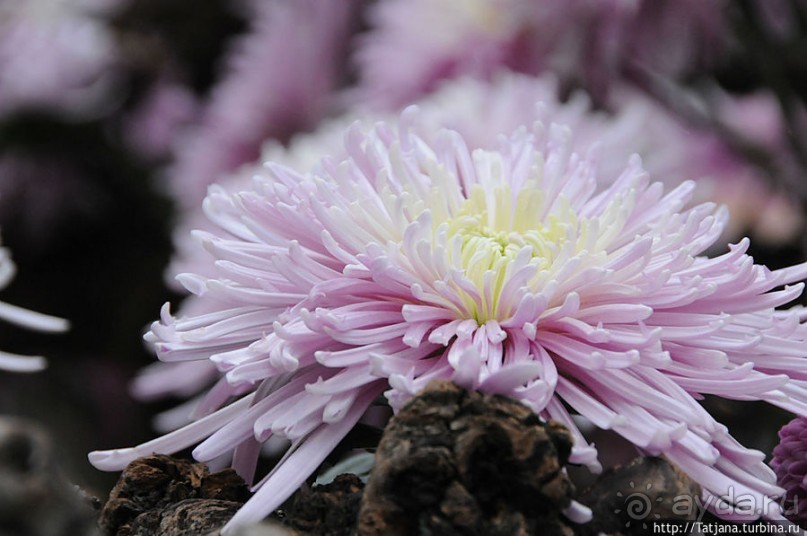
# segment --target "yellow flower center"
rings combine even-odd
[[[542,214],[545,204],[545,192],[534,183],[527,183],[515,196],[510,185],[503,183],[485,188],[477,184],[470,189],[467,198],[453,217],[447,221],[449,240],[461,240],[459,264],[465,275],[482,294],[488,294],[485,305],[480,309],[471,297],[465,298],[466,305],[474,311],[474,318],[481,324],[494,317],[503,285],[511,273],[509,268],[519,253],[526,247],[530,248],[531,256],[530,263],[537,265],[539,271],[548,268],[570,236],[570,230],[577,228],[578,218],[572,209],[561,200],[561,209],[546,217]]]

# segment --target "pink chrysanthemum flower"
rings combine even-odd
[[[530,75],[549,71],[582,85],[599,98],[603,97],[612,83],[624,77],[626,68],[638,65],[659,74],[676,77],[686,74],[699,63],[712,59],[720,48],[725,32],[724,0],[566,0],[562,2],[547,0],[380,0],[370,10],[370,31],[361,41],[356,55],[362,82],[356,94],[359,101],[386,108],[409,104],[435,88],[440,80],[465,75],[487,77],[504,66]]]
[[[580,91],[565,103],[559,103],[557,82],[550,77],[538,78],[502,72],[490,83],[466,77],[446,83],[436,92],[419,103],[421,111],[412,127],[420,136],[427,137],[445,127],[458,131],[471,148],[494,148],[501,135],[510,133],[520,126],[530,125],[536,121],[564,124],[574,131],[573,148],[582,150],[603,139],[609,159],[598,159],[596,165],[601,176],[616,176],[632,152],[653,153],[649,168],[654,172],[662,172],[673,181],[681,182],[683,173],[673,166],[685,161],[669,154],[669,148],[681,145],[670,139],[684,141],[683,129],[659,130],[660,138],[664,138],[665,151],[659,151],[660,139],[654,146],[653,137],[639,137],[650,112],[664,113],[645,99],[612,116],[592,111],[590,101]],[[323,122],[316,131],[294,136],[286,146],[272,140],[265,145],[261,159],[279,163],[304,173],[314,170],[324,153],[339,158],[345,157],[344,132],[359,116],[368,130],[374,121],[387,119],[386,114],[364,112],[350,114]],[[198,392],[219,376],[210,362],[155,363],[145,368],[132,383],[132,394],[140,400],[154,400],[168,395],[185,397]],[[175,280],[176,275],[186,272],[214,276],[215,268],[209,261],[209,255],[197,244],[193,230],[213,231],[216,227],[199,208],[182,214],[175,233],[176,252],[167,273],[172,284],[185,291]],[[232,193],[249,187],[255,168],[245,167],[218,180],[216,185]],[[181,314],[195,316],[205,309],[205,302],[191,295],[183,302]],[[160,422],[176,421],[161,418]]]
[[[807,415],[807,339],[803,309],[775,310],[801,294],[807,264],[771,271],[746,256],[747,238],[714,259],[702,254],[718,240],[728,213],[709,203],[686,208],[694,185],[687,182],[665,195],[661,184],[651,183],[638,157],[632,158],[619,176],[598,178],[591,162],[568,150],[569,131],[561,127],[520,129],[494,150],[470,150],[459,134],[446,130],[426,141],[407,127],[417,122],[415,110],[405,113],[400,126],[381,123],[367,134],[355,127],[346,134],[344,160],[327,159],[306,175],[269,161],[254,175],[252,188],[234,193],[213,187],[205,203],[206,212],[220,230],[200,236],[219,274],[214,277],[183,274],[180,281],[207,304],[207,313],[175,318],[166,306],[147,336],[163,361],[210,360],[225,374],[198,408],[195,423],[137,447],[91,453],[90,462],[104,470],[119,470],[141,454],[174,452],[198,443],[193,456],[202,461],[232,454],[234,467],[250,481],[260,444],[275,434],[292,440],[290,450],[227,527],[258,520],[280,505],[318,466],[382,392],[395,410],[432,379],[451,379],[465,387],[517,397],[542,417],[564,422],[576,437],[571,461],[598,468],[596,451],[583,437],[571,415],[577,412],[599,427],[616,431],[648,454],[665,455],[702,485],[710,508],[727,517],[743,519],[777,515],[776,505],[766,499],[782,493],[760,452],[745,449],[695,401],[706,393],[739,400],[761,400]],[[719,498],[730,493],[750,499],[735,507]]]
[[[254,161],[259,155],[261,143],[268,138],[286,139],[295,132],[311,127],[329,110],[331,93],[339,80],[342,61],[350,31],[355,0],[268,0],[249,4],[254,11],[251,31],[237,42],[228,59],[228,73],[214,90],[199,126],[187,134],[178,145],[176,161],[170,172],[171,185],[181,209],[194,208],[201,202],[209,185],[243,164]]]
[[[26,309],[0,301],[0,320],[30,329],[46,332],[62,332],[68,329],[69,325],[66,320]],[[39,356],[26,356],[0,351],[0,369],[18,372],[36,372],[46,367],[46,362],[44,358]],[[16,268],[7,249],[0,247],[0,289],[5,288],[13,278]]]
[[[781,428],[779,432],[780,443],[774,448],[771,464],[777,476],[777,482],[785,491],[785,513],[789,519],[797,523],[803,528],[807,528],[807,513],[804,506],[807,502],[807,418],[801,416],[794,419]]]

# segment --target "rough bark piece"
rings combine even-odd
[[[235,513],[243,504],[239,502],[227,501],[212,499],[200,499],[186,499],[160,510],[153,510],[137,517],[130,527],[132,536],[194,536],[217,533],[217,529],[221,528]]]
[[[121,475],[99,517],[99,524],[105,535],[123,536],[153,534],[204,534],[221,527],[249,497],[249,491],[241,478],[231,468],[211,474],[205,465],[163,455],[153,455],[137,459],[129,464]],[[186,519],[191,513],[205,525]]]
[[[389,423],[377,450],[375,464],[363,496],[357,530],[360,536],[384,536],[428,534],[453,535],[572,535],[560,511],[571,503],[573,487],[563,469],[571,450],[572,440],[567,430],[555,422],[544,423],[526,406],[509,398],[466,391],[448,382],[435,382],[410,401]]]
[[[291,508],[286,513],[284,523],[302,533],[311,535],[348,536],[352,534],[358,514],[364,483],[356,476],[352,474],[343,474],[336,477],[332,483],[298,491],[294,498]]]

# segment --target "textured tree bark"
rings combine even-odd
[[[568,431],[556,422],[544,423],[528,408],[519,402],[500,396],[468,392],[448,382],[439,382],[431,385],[406,405],[389,423],[377,450],[375,464],[363,496],[357,529],[359,536],[400,536],[416,534],[465,535],[571,535],[572,531],[561,512],[571,501],[574,489],[563,468],[568,459],[572,442]]]
[[[100,515],[99,524],[105,535],[116,536],[142,536],[158,534],[165,536],[204,534],[217,530],[227,522],[249,496],[249,491],[241,478],[231,468],[211,474],[206,465],[161,455],[154,455],[134,460],[123,472]]]

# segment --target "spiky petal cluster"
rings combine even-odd
[[[780,443],[774,448],[771,464],[777,476],[777,482],[785,491],[784,504],[787,517],[798,524],[803,528],[807,528],[807,418],[799,416],[788,423],[779,430]]]
[[[224,374],[197,409],[197,420],[184,428],[134,448],[91,453],[94,466],[116,471],[138,456],[153,452],[173,452],[198,443],[193,455],[203,461],[230,454],[236,469],[250,480],[260,444],[274,434],[291,439],[291,449],[228,526],[257,520],[278,506],[314,470],[382,392],[395,409],[433,379],[450,379],[466,387],[516,397],[542,417],[564,422],[576,437],[571,461],[598,468],[596,451],[583,437],[571,415],[577,412],[599,427],[616,431],[648,454],[665,455],[702,485],[707,505],[732,518],[776,517],[776,507],[765,499],[782,493],[761,453],[745,449],[695,401],[706,393],[739,400],[761,400],[807,415],[807,331],[802,310],[776,311],[801,293],[807,264],[774,271],[754,264],[745,239],[717,258],[702,255],[720,236],[728,214],[708,203],[686,209],[694,185],[685,183],[665,195],[660,183],[651,183],[638,158],[632,158],[618,178],[599,184],[592,163],[568,150],[568,130],[559,127],[518,130],[495,150],[470,150],[459,134],[447,130],[427,141],[408,129],[418,112],[411,109],[397,125],[380,124],[367,134],[355,127],[346,134],[346,158],[325,160],[308,175],[267,161],[249,189],[234,193],[212,188],[204,209],[220,230],[200,236],[218,276],[181,275],[181,282],[207,306],[200,315],[175,318],[166,306],[147,336],[163,361],[211,360]],[[733,507],[720,496],[752,498],[752,510]]]
[[[47,332],[62,332],[68,328],[68,322],[62,319],[32,311],[0,301],[0,320],[31,329]],[[44,358],[37,356],[26,356],[0,351],[0,369],[18,372],[34,372],[45,368],[46,363]],[[0,289],[5,288],[13,278],[16,268],[10,257],[9,251],[5,248],[0,247]]]
[[[792,240],[804,220],[801,209],[792,198],[773,189],[767,171],[748,161],[747,157],[728,144],[715,129],[688,123],[645,95],[624,85],[613,86],[619,95],[608,113],[595,109],[583,92],[576,92],[564,101],[558,99],[560,92],[554,76],[534,77],[501,72],[488,82],[464,78],[445,83],[440,89],[418,104],[424,111],[419,132],[425,136],[444,127],[458,131],[472,147],[493,148],[499,135],[536,121],[566,125],[574,131],[573,150],[580,151],[597,146],[592,157],[601,181],[618,176],[620,168],[630,155],[636,153],[642,157],[644,167],[654,179],[663,182],[666,188],[673,188],[686,180],[693,180],[698,184],[693,197],[696,203],[707,200],[726,205],[732,215],[722,239],[736,240],[749,230],[755,238],[774,244]],[[750,97],[738,98],[714,91],[707,104],[718,110],[720,121],[732,135],[775,156],[777,173],[782,177],[796,177],[794,166],[786,151],[784,119],[773,94],[761,92]]]

